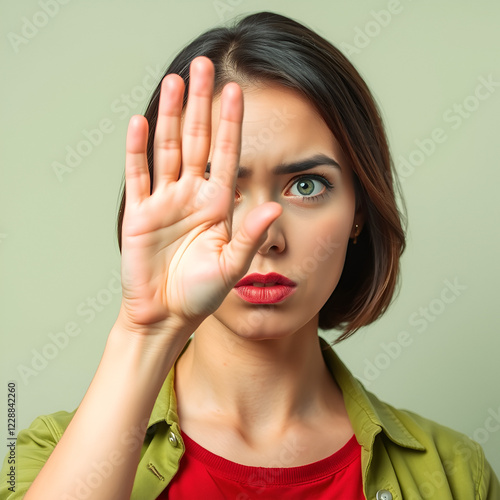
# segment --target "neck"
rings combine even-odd
[[[300,330],[284,338],[277,339],[255,340],[239,337],[222,325],[215,317],[211,316],[197,330],[192,341],[177,363],[176,387],[180,396],[179,413],[182,422],[183,413],[210,415],[220,419],[221,415],[235,427],[243,427],[247,430],[257,426],[261,430],[267,427],[270,432],[296,422],[306,420],[327,407],[338,403],[338,398],[332,398],[332,394],[341,394],[324,362],[317,333],[317,322],[316,318]],[[186,402],[196,401],[196,408]]]

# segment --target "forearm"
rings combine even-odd
[[[82,483],[89,484],[87,480],[106,464],[106,474],[100,474],[102,480],[86,499],[123,500],[129,498],[140,457],[141,446],[154,403],[164,380],[178,357],[190,333],[184,331],[170,336],[174,341],[166,341],[158,336],[135,335],[128,332],[117,322],[110,333],[99,367],[73,419],[25,497],[26,500],[43,499],[64,499],[77,498],[75,490]],[[138,445],[134,450],[130,450],[130,438],[132,434]]]

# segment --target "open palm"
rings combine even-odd
[[[243,112],[243,98],[241,88],[235,83],[226,84],[221,96],[221,114],[211,161],[211,172],[208,181],[204,175],[210,151],[214,69],[210,59],[199,57],[191,62],[188,102],[184,117],[182,113],[184,82],[180,76],[172,74],[165,77],[162,84],[154,144],[154,181],[151,195],[146,151],[148,126],[143,116],[132,116],[127,136],[126,173],[126,201],[122,232],[122,280],[123,294],[121,314],[125,314],[129,323],[139,328],[158,326],[169,319],[195,325],[214,312],[234,285],[246,272],[269,225],[279,216],[281,209],[277,203],[267,203],[255,208],[246,217],[238,232],[233,236],[231,231],[236,173],[239,161]]]

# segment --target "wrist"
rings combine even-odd
[[[147,343],[160,346],[164,344],[167,346],[176,344],[180,341],[185,343],[202,321],[189,323],[187,321],[174,316],[165,317],[165,319],[145,324],[141,324],[135,321],[127,310],[122,304],[117,318],[113,327],[113,330],[121,331],[121,335],[130,337],[136,341]]]
[[[129,317],[122,306],[116,321],[110,332],[107,343],[113,350],[118,349],[131,353],[132,358],[146,358],[158,366],[166,367],[166,374],[173,365],[184,348],[190,337],[199,325],[185,322],[173,317],[168,318],[163,321],[148,325],[138,325],[130,321]]]

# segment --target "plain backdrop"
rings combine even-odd
[[[363,75],[382,109],[409,214],[408,246],[402,262],[402,287],[398,298],[382,318],[337,347],[337,351],[368,389],[397,407],[409,409],[465,433],[481,443],[496,472],[500,475],[500,340],[498,324],[499,242],[500,75],[498,26],[500,21],[500,2],[452,0],[297,1],[285,0],[159,1],[3,0],[0,27],[2,33],[0,231],[1,372],[3,400],[0,422],[1,433],[7,435],[7,381],[17,381],[17,428],[26,428],[37,415],[74,409],[80,402],[98,364],[109,331],[117,315],[120,299],[118,275],[120,260],[114,229],[123,174],[125,135],[129,117],[144,110],[151,90],[176,52],[199,33],[243,14],[270,9],[301,21],[341,48]],[[324,335],[334,340],[335,331]]]

